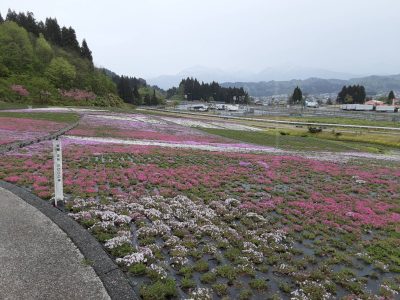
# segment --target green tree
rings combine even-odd
[[[43,34],[40,33],[38,38],[36,41],[36,53],[38,58],[41,65],[46,65],[50,62],[54,55],[53,50],[51,46],[46,40],[43,35]]]
[[[39,34],[39,28],[37,23],[32,12],[27,12],[26,14],[22,12],[20,12],[17,16],[17,18],[15,22],[20,26],[27,30],[28,32],[32,33],[36,36],[40,35]]]
[[[80,53],[80,49],[81,50],[78,42],[76,36],[75,30],[71,27],[67,28],[64,25],[61,30],[61,46],[66,49],[72,51],[77,52],[75,53]]]
[[[144,104],[148,106],[152,105],[151,104],[151,96],[150,98],[149,94],[146,94],[144,97]]]
[[[33,58],[34,56],[32,44],[29,38],[27,31],[19,26],[13,22],[6,22],[0,25],[0,62],[5,66],[12,72],[19,73],[17,74],[28,73],[33,67]]]
[[[142,105],[143,103],[142,98],[140,94],[137,86],[134,86],[133,92],[134,104],[137,105]]]
[[[153,95],[151,97],[151,105],[157,105],[159,101],[158,102],[158,97],[157,99],[155,88],[153,91]]]
[[[58,24],[57,19],[47,18],[46,18],[45,22],[45,26],[44,35],[46,39],[47,40],[52,43],[58,46],[61,46],[61,30],[59,25]]]
[[[10,75],[10,71],[9,70],[4,64],[0,63],[0,77],[8,77]]]
[[[352,96],[348,94],[347,94],[345,98],[344,103],[349,104],[355,103],[354,102],[354,100]]]
[[[106,95],[110,93],[116,93],[117,91],[115,83],[107,76],[102,72],[98,70],[94,70],[94,73],[88,75],[92,77],[91,83],[91,87],[90,89],[95,93],[100,96]]]
[[[0,24],[4,22],[4,20],[0,12]]]
[[[290,104],[300,104],[302,103],[302,99],[303,97],[301,89],[297,86],[294,90],[292,95],[290,99]]]
[[[395,100],[395,95],[393,91],[391,90],[388,95],[387,102],[388,104],[392,104],[393,100],[394,98]]]
[[[18,18],[18,16],[16,12],[10,9],[9,8],[6,16],[6,21],[8,21],[17,22]]]
[[[53,58],[48,67],[46,71],[46,75],[49,80],[57,87],[67,89],[71,88],[74,80],[76,76],[76,70],[74,66],[69,63],[66,59],[59,57]]]
[[[80,49],[80,54],[82,58],[87,59],[92,62],[93,60],[92,56],[92,52],[89,48],[85,39],[83,39],[81,48]]]
[[[364,86],[356,85],[352,85],[354,86],[343,86],[342,90],[338,93],[337,99],[337,103],[347,103],[351,104],[355,103],[356,104],[363,104],[366,98],[366,92]]]

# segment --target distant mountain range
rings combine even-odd
[[[245,82],[227,82],[220,84],[224,87],[242,87],[252,96],[269,96],[283,94],[291,94],[296,86],[301,87],[303,93],[313,94],[334,93],[338,93],[344,85],[353,85],[357,84],[362,85],[366,88],[367,95],[373,95],[381,93],[387,93],[391,90],[400,91],[400,74],[396,75],[380,76],[370,76],[357,78],[353,78],[348,80],[315,78],[310,78],[303,80],[277,81]]]
[[[147,79],[147,82],[152,85],[156,85],[164,89],[170,88],[174,86],[178,86],[181,80],[188,77],[193,77],[198,79],[199,81],[210,82],[214,81],[219,82],[254,82],[275,80],[282,81],[294,79],[298,79],[300,80],[312,77],[325,78],[323,79],[333,78],[345,80],[356,76],[358,75],[319,69],[285,65],[286,66],[270,67],[259,72],[239,71],[225,71],[220,69],[197,66],[186,69],[174,75],[163,75],[153,78]]]
[[[307,68],[287,65],[278,67],[269,67],[260,72],[253,73],[246,71],[229,72],[221,70],[198,66],[186,69],[174,75],[163,75],[146,81],[151,85],[156,85],[164,89],[179,85],[180,81],[184,78],[191,77],[197,78],[200,81],[208,82],[215,81],[220,83],[224,87],[242,87],[252,96],[267,96],[292,93],[294,88],[297,86],[301,87],[302,91],[309,94],[338,93],[344,85],[349,85],[360,84],[366,87],[367,94],[372,95],[379,93],[387,93],[391,90],[395,90],[400,91],[400,75],[369,76],[363,77],[352,74],[338,72],[314,68]]]

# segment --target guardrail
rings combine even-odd
[[[47,140],[51,140],[56,138],[62,135],[66,132],[76,127],[79,123],[80,119],[78,121],[63,128],[57,131],[44,136],[38,137],[28,140],[23,141],[19,141],[3,145],[0,145],[0,155],[10,151],[18,149],[37,143]]]

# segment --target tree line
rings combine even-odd
[[[220,86],[217,82],[208,83],[200,82],[196,79],[187,77],[186,79],[182,79],[178,87],[174,87],[168,90],[167,91],[167,98],[171,98],[176,95],[178,95],[190,101],[195,100],[200,100],[209,102],[212,101],[219,101],[219,102],[244,104],[249,102],[249,95],[242,87],[238,88],[225,88]]]
[[[122,104],[122,100],[117,95],[117,89],[115,83],[100,70],[94,67],[91,56],[83,55],[81,51],[75,51],[66,46],[62,47],[45,38],[51,31],[47,25],[50,19],[46,18],[46,24],[36,21],[32,13],[16,13],[10,10],[5,20],[0,16],[0,100],[11,102],[19,101],[35,104],[60,104],[113,106]]]
[[[162,97],[160,93],[156,93],[156,87],[149,87],[144,79],[140,78],[125,76],[121,76],[114,74],[112,77],[112,79],[116,84],[119,96],[127,103],[138,105],[160,105],[163,101]]]
[[[91,52],[85,39],[82,40],[82,45],[80,45],[77,39],[75,30],[71,26],[67,27],[66,26],[60,27],[56,18],[46,18],[45,22],[36,20],[32,12],[26,12],[28,13],[21,12],[17,13],[9,8],[5,21],[10,21],[14,22],[38,38],[42,34],[47,41],[68,51],[73,51],[78,54],[83,58],[93,62],[92,52]],[[0,15],[0,22],[4,22],[4,20]]]
[[[339,104],[363,104],[367,99],[366,94],[365,87],[361,85],[350,85],[348,86],[343,86],[342,90],[338,94],[336,101]],[[303,105],[304,103],[303,94],[300,88],[297,86],[288,100],[288,104],[293,105],[299,104]],[[379,99],[388,104],[391,104],[394,98],[396,98],[394,92],[390,91],[387,97],[383,97]]]
[[[123,102],[138,105],[157,105],[163,101],[163,91],[155,87],[149,87],[144,79],[126,76],[120,76],[109,70],[102,68],[96,68],[93,63],[92,53],[84,39],[81,46],[77,40],[75,31],[72,27],[60,26],[55,18],[46,18],[45,22],[37,21],[32,12],[18,13],[9,9],[5,19],[0,15],[0,100],[7,101],[21,101],[45,104],[65,104],[100,105],[104,106],[113,105],[119,105]],[[68,102],[66,97],[80,100],[85,99],[87,103]]]
[[[347,86],[343,86],[342,90],[339,92],[336,101],[339,104],[362,104],[364,103],[366,98],[366,94],[365,87],[361,85],[351,85]]]

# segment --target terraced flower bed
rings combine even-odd
[[[86,115],[80,128],[70,134],[80,137],[63,139],[64,179],[67,212],[93,234],[128,275],[136,291],[144,299],[267,299],[395,299],[400,293],[400,163],[395,160],[377,160],[370,158],[355,160],[325,160],[312,153],[313,159],[290,154],[242,153],[232,152],[232,144],[193,129],[138,115],[122,116]],[[2,155],[0,162],[0,179],[28,188],[44,199],[52,198],[52,168],[51,143],[45,142]],[[115,135],[126,139],[150,139],[178,146],[185,143],[217,145],[216,151],[124,144],[120,139],[107,143],[106,139]],[[103,142],[88,137],[106,137]]]
[[[93,114],[91,115],[85,115],[79,126],[69,132],[69,135],[88,137],[111,137],[127,139],[152,140],[171,142],[181,142],[204,143],[224,142],[228,143],[232,141],[221,137],[209,135],[197,130],[187,127],[177,125],[176,123],[172,122],[173,118],[169,119],[163,119],[151,116],[141,115],[115,115]]]
[[[8,144],[13,142],[29,140],[46,135],[50,133],[55,132],[67,126],[68,123],[72,123],[78,120],[78,116],[70,113],[62,113],[57,115],[42,113],[27,113],[5,112],[0,112],[0,145]]]
[[[391,298],[398,294],[400,265],[399,241],[400,207],[399,166],[365,160],[352,164],[341,164],[288,156],[211,152],[139,146],[127,146],[80,142],[64,143],[65,190],[69,196],[67,205],[71,215],[95,235],[125,271],[129,273],[139,293],[146,299],[161,299],[170,297],[204,299],[218,298],[263,299],[264,295],[300,299],[304,298],[317,299],[355,295],[364,299],[378,294]],[[52,164],[49,144],[43,143],[5,156],[0,163],[0,178],[30,188],[41,197],[51,197],[51,184]],[[372,166],[375,172],[368,172]]]

